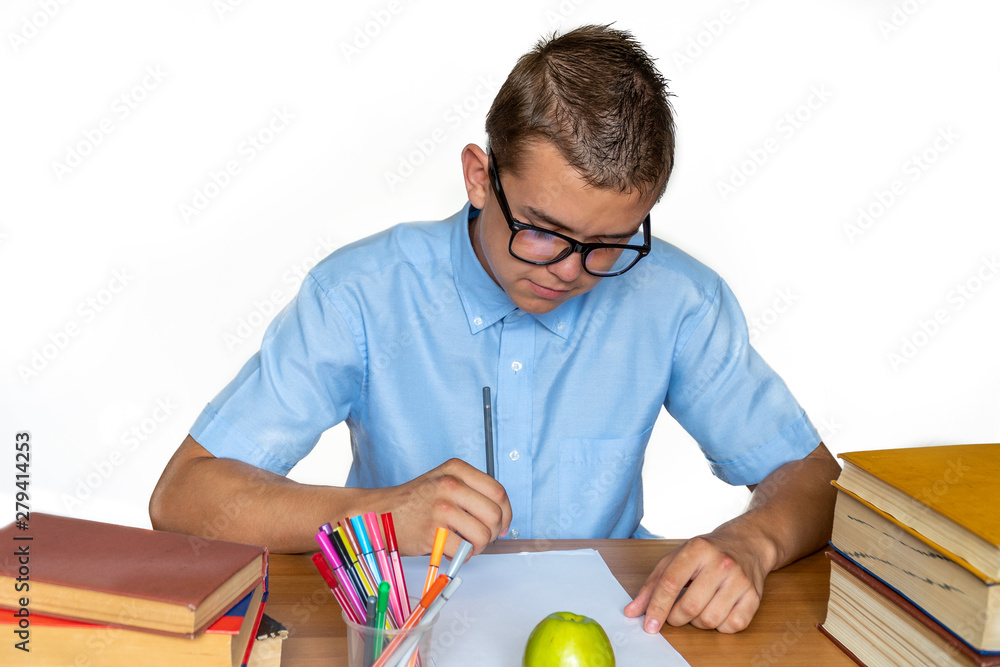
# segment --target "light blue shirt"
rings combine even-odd
[[[523,313],[488,275],[474,253],[468,233],[469,203],[445,222],[402,224],[334,252],[310,272],[296,297],[268,326],[260,350],[202,412],[190,434],[216,457],[235,458],[284,475],[313,448],[323,432],[345,419],[351,432],[353,460],[346,485],[371,488],[402,484],[456,456],[486,471],[482,387],[492,387],[497,477],[509,495],[513,513],[511,536],[526,538],[617,538],[646,535],[639,526],[643,513],[641,466],[653,426],[662,405],[699,443],[715,476],[735,485],[755,484],[783,463],[804,457],[821,442],[816,430],[781,380],[750,346],[745,318],[732,292],[716,273],[668,243],[653,238],[652,252],[627,274],[602,280],[590,291],[541,316]]]

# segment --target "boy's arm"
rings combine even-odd
[[[511,508],[503,487],[493,479],[461,460],[453,459],[403,485],[380,489],[364,489],[302,484],[238,460],[216,458],[189,434],[166,466],[152,494],[149,505],[150,518],[155,529],[267,546],[273,553],[298,553],[318,550],[314,536],[322,524],[369,512],[392,512],[401,554],[414,555],[429,553],[437,526],[446,527],[471,541],[477,554],[490,542],[505,534],[511,521]],[[446,554],[453,555],[460,541],[452,535],[446,547]]]
[[[626,616],[635,617],[645,614],[646,632],[658,632],[664,622],[677,626],[689,623],[699,628],[731,633],[745,629],[758,608],[767,574],[821,548],[830,539],[836,490],[830,483],[840,472],[840,466],[822,443],[806,457],[787,463],[776,469],[757,485],[749,487],[752,492],[747,511],[705,535],[689,540],[660,560],[636,597],[625,609]]]

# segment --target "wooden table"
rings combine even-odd
[[[849,667],[855,665],[814,627],[824,619],[829,591],[829,563],[820,551],[772,574],[767,578],[762,603],[750,626],[734,636],[687,626],[677,628],[665,625],[661,633],[691,665],[748,665],[755,667],[774,665],[807,666],[824,665]],[[266,611],[289,629],[289,636],[282,649],[282,667],[327,667],[346,663],[345,627],[340,616],[339,607],[312,564],[309,555],[272,555],[270,562],[270,591]],[[680,544],[679,540],[633,540],[501,540],[487,549],[487,553],[593,548],[598,550],[624,589],[632,596],[636,594],[659,557]]]

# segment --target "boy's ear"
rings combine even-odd
[[[483,209],[489,192],[488,171],[488,156],[478,145],[469,144],[463,148],[461,156],[463,172],[468,198],[471,204],[478,209]]]

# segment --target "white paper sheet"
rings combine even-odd
[[[602,625],[613,643],[618,667],[656,665],[683,666],[688,664],[660,634],[649,635],[642,628],[643,618],[629,619],[624,616],[623,608],[631,599],[615,578],[598,552],[592,549],[568,551],[479,555],[465,563],[458,575],[464,582],[442,611],[434,631],[432,649],[433,667],[506,667],[520,665],[528,636],[537,623],[552,612],[567,611],[591,617]],[[408,588],[412,596],[418,595],[426,578],[428,557],[402,558]],[[441,571],[447,570],[448,560],[443,559]]]

